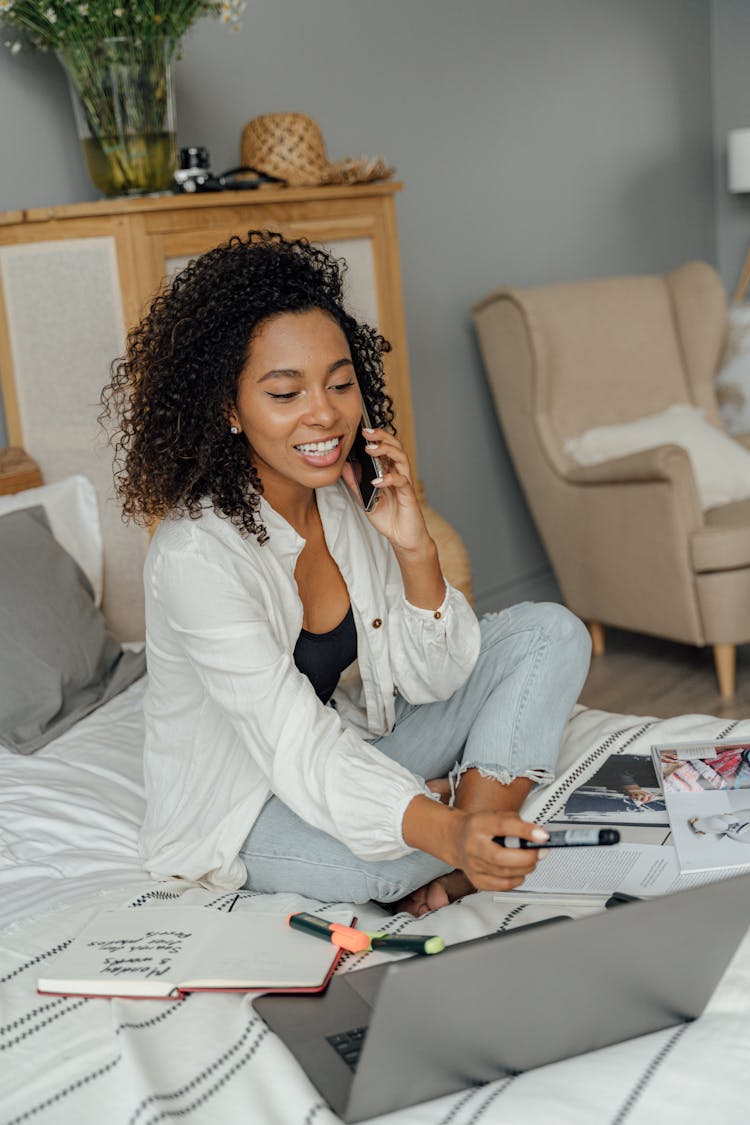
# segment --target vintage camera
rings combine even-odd
[[[254,168],[242,166],[230,169],[217,176],[211,172],[208,150],[204,147],[195,147],[180,148],[180,168],[174,172],[173,191],[182,193],[213,192],[228,190],[253,190],[264,184],[283,184],[285,181]]]
[[[174,173],[175,190],[186,193],[220,191],[224,189],[218,177],[214,176],[210,170],[210,163],[208,150],[204,147],[186,147],[180,149],[180,167]]]

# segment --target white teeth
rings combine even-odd
[[[339,443],[339,438],[333,438],[326,441],[302,444],[295,446],[298,450],[304,453],[319,453],[331,451],[337,447]]]

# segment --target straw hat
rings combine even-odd
[[[275,113],[255,117],[246,124],[242,132],[240,160],[242,164],[283,180],[290,186],[317,186],[327,184],[339,184],[348,185],[389,178],[395,172],[382,157],[369,158],[364,156],[346,158],[334,163],[329,162],[321,130],[313,119],[302,113]]]

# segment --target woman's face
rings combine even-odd
[[[230,424],[239,426],[252,448],[253,460],[269,502],[337,482],[361,422],[361,398],[347,340],[339,325],[325,312],[316,309],[300,313],[281,313],[262,323],[251,338],[248,359],[239,381],[236,406],[230,417]]]

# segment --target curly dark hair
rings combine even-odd
[[[346,264],[304,239],[288,240],[277,232],[251,230],[246,237],[235,237],[190,262],[155,298],[146,316],[128,335],[125,355],[112,362],[111,381],[102,391],[101,423],[112,432],[115,489],[122,502],[123,519],[145,524],[174,513],[198,518],[207,498],[218,513],[263,544],[268,536],[257,516],[262,485],[252,461],[252,450],[244,437],[229,438],[228,421],[255,332],[263,322],[280,313],[322,310],[333,318],[347,338],[358,383],[373,424],[394,432],[392,402],[384,388],[383,356],[391,345],[370,327],[355,320],[344,308],[342,288]]]

